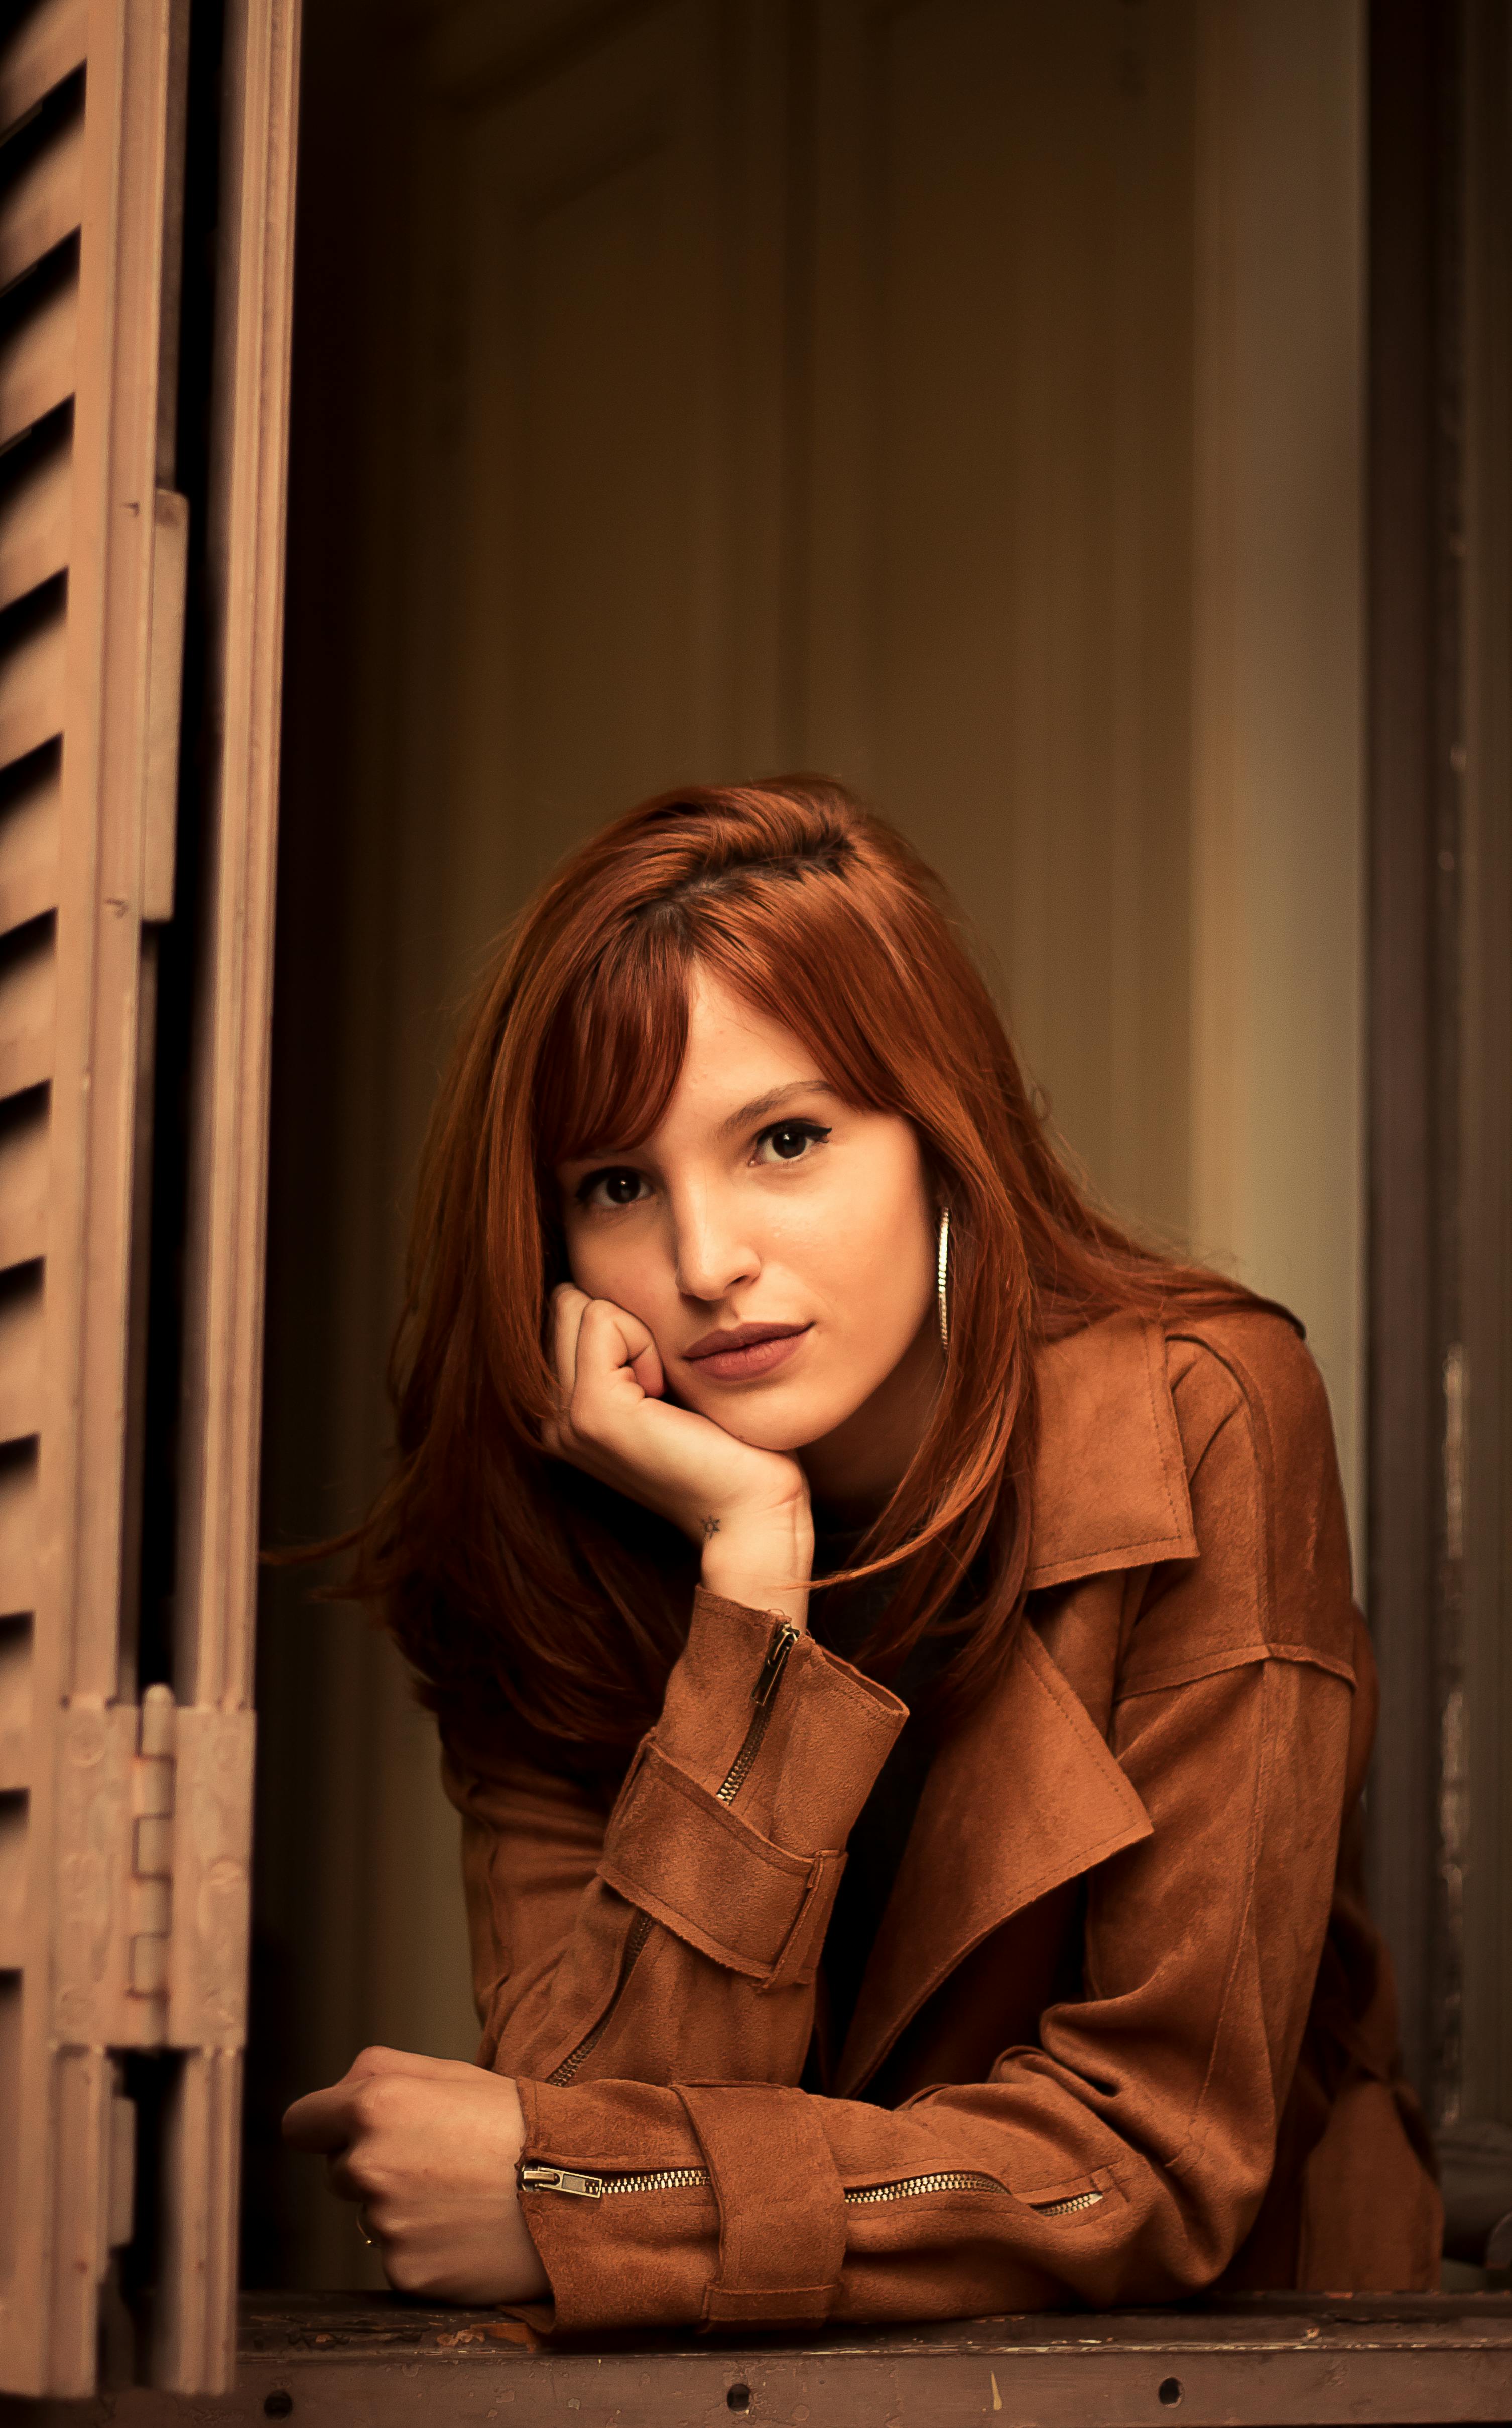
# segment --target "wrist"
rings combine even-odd
[[[700,1581],[709,1591],[749,1607],[773,1610],[801,1628],[805,1624],[814,1550],[813,1518],[805,1499],[764,1513],[738,1513],[706,1520]]]

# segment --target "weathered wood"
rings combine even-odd
[[[608,2340],[543,2350],[518,2322],[490,2312],[446,2310],[361,2297],[245,2297],[237,2392],[195,2404],[139,2388],[112,2397],[107,2414],[117,2428],[194,2421],[194,2428],[239,2428],[286,2416],[307,2428],[503,2420],[518,2428],[712,2428],[734,2419],[796,2428],[972,2428],[1001,2414],[1006,2428],[1152,2428],[1174,2416],[1190,2428],[1325,2428],[1329,2425],[1505,2420],[1512,2406],[1512,2297],[1356,2298],[1266,2297],[1165,2311],[1045,2313],[866,2332],[835,2328],[811,2338],[729,2341],[691,2335]],[[28,2416],[41,2428],[86,2415],[40,2405]]]

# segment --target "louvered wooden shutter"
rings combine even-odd
[[[189,510],[173,490],[176,296],[189,0],[38,0],[7,11],[0,36],[0,2387],[84,2394],[95,2385],[100,2291],[113,2250],[131,2237],[138,2115],[123,2092],[123,2051],[176,2050],[158,2151],[160,2267],[153,2377],[185,2391],[223,2387],[232,2370],[240,2054],[243,2035],[251,1800],[250,1657],[288,339],[296,8],[287,0],[234,0],[226,11],[211,457],[205,532],[206,784],[195,797],[198,952],[182,1359],[176,1636],[172,1682],[139,1697],[132,1645],[140,1377],[144,1358],[155,928],[173,914]]]

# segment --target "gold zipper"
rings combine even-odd
[[[1078,2194],[1049,2203],[1027,2203],[1041,2215],[1054,2218],[1087,2209],[1101,2203],[1105,2196],[1100,2190],[1092,2190]]]
[[[533,2163],[521,2165],[518,2177],[522,2190],[548,2190],[593,2200],[620,2193],[707,2189],[711,2180],[707,2168],[692,2167],[612,2174],[583,2172]],[[943,2171],[882,2184],[846,2189],[843,2195],[847,2205],[869,2206],[946,2190],[979,2190],[1007,2195],[1007,2188],[994,2177],[971,2171]],[[1098,2206],[1105,2196],[1100,2190],[1090,2190],[1051,2204],[1026,2203],[1043,2216],[1057,2217]]]
[[[769,1722],[773,1699],[800,1631],[790,1623],[780,1620],[772,1632],[764,1659],[752,1692],[751,1702],[756,1708],[736,1758],[716,1794],[719,1802],[731,1804],[754,1764]]]
[[[980,2190],[1002,2194],[1007,2188],[992,2176],[970,2171],[943,2171],[910,2177],[897,2182],[846,2189],[844,2196],[847,2204],[870,2206],[908,2197],[946,2190]]]
[[[584,2037],[547,2077],[549,2084],[558,2087],[569,2083],[603,2037],[651,1928],[651,1916],[637,1909],[627,1935],[618,1974],[609,2001],[597,2022]]]

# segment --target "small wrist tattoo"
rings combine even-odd
[[[702,1539],[707,1543],[720,1529],[720,1520],[715,1516],[705,1516],[701,1521]]]

